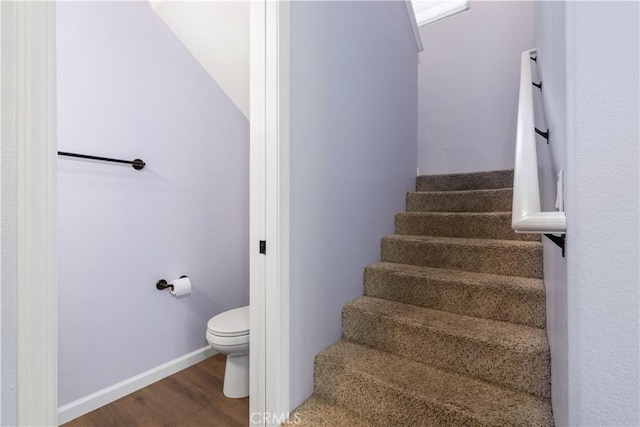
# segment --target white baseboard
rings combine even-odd
[[[58,408],[58,425],[63,424],[101,407],[173,374],[189,367],[218,353],[212,347],[206,346],[161,365],[106,388],[69,403]]]

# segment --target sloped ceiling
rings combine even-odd
[[[151,7],[165,22],[246,117],[249,118],[249,1],[196,1],[150,0]]]

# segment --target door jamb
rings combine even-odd
[[[57,288],[54,247],[56,212],[56,100],[55,2],[15,2],[16,26],[9,32],[2,28],[2,39],[16,42],[16,94],[15,107],[17,188],[17,308],[18,400],[17,416],[19,425],[57,425]],[[289,2],[251,1],[251,168],[251,223],[250,227],[251,299],[251,423],[255,425],[278,425],[289,410],[289,134],[288,96],[289,42]],[[257,240],[267,240],[268,256],[258,254]]]
[[[251,376],[250,421],[252,425],[278,425],[288,417],[289,405],[289,3],[285,1],[253,1],[251,5],[250,67],[251,91],[251,228],[250,232],[251,256],[251,345],[250,360]],[[259,240],[266,241],[266,254],[259,254]]]
[[[3,147],[15,143],[15,167],[16,213],[15,224],[17,261],[15,266],[17,303],[16,312],[17,336],[17,404],[16,413],[18,425],[57,425],[57,285],[54,257],[54,245],[56,218],[56,179],[57,175],[56,136],[56,103],[55,2],[8,2],[2,4],[3,12],[10,12],[13,25],[9,28],[2,28],[2,42],[12,43],[15,48],[13,53],[3,52],[3,61],[15,62],[15,74],[13,82],[6,81],[15,93],[15,100],[7,107],[14,112],[10,125],[15,126],[14,138],[2,141]]]

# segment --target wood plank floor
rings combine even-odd
[[[65,424],[64,427],[141,426],[241,427],[249,426],[249,398],[231,399],[225,397],[222,392],[226,356],[218,354],[184,370]]]

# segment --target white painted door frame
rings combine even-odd
[[[15,78],[11,80],[3,74],[2,79],[15,87],[15,99],[2,107],[14,112],[12,123],[16,130],[16,140],[1,142],[16,148],[17,227],[17,308],[18,398],[17,418],[19,425],[57,425],[57,286],[55,268],[54,239],[56,211],[56,100],[55,2],[2,2],[3,23],[7,18],[7,13],[16,15],[10,26],[1,26],[1,42],[15,45],[15,55],[8,57],[2,51],[2,60],[15,61]],[[254,0],[251,5],[251,168],[251,246],[250,250],[251,278],[251,425],[278,425],[289,409],[289,397],[288,204],[288,3]],[[258,240],[267,241],[267,256],[258,253]]]
[[[251,377],[250,420],[252,425],[280,425],[288,415],[289,405],[289,118],[289,6],[287,1],[252,1],[251,8],[250,64],[251,154],[251,209],[252,215],[250,236],[251,252],[251,350],[250,357]],[[258,244],[260,240],[266,241],[266,255],[258,253]],[[265,215],[253,215],[262,211]]]
[[[15,182],[3,182],[3,189],[10,187],[16,192],[15,229],[2,231],[15,232],[16,248],[2,248],[16,251],[16,265],[2,265],[3,268],[15,268],[16,281],[5,285],[16,287],[17,301],[16,313],[17,333],[17,421],[19,425],[55,425],[57,416],[57,289],[54,258],[54,238],[56,211],[56,122],[55,99],[56,80],[55,67],[55,4],[48,2],[2,2],[2,47],[12,46],[2,52],[3,69],[2,84],[9,94],[3,93],[3,126],[10,126],[14,131],[11,135],[3,134],[2,148],[14,152],[15,158],[3,160],[3,165],[11,164],[15,171]],[[3,198],[3,203],[11,203]]]

